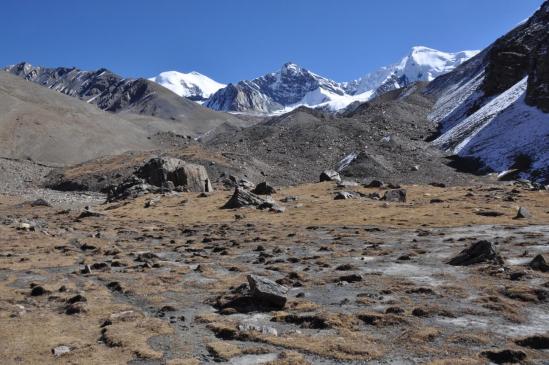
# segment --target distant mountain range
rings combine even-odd
[[[241,81],[234,84],[224,85],[196,72],[186,74],[173,71],[162,73],[158,76],[150,79],[182,96],[195,100],[214,110],[231,112],[257,114],[280,114],[302,106],[327,109],[334,111],[342,109],[354,102],[363,102],[383,93],[406,86],[418,81],[431,81],[438,76],[451,71],[470,58],[476,55],[479,51],[465,51],[457,53],[447,53],[424,47],[414,47],[401,61],[349,82],[340,83],[318,75],[293,63],[286,63],[279,71],[270,73],[252,80]]]
[[[226,113],[221,113],[205,108],[186,98],[181,97],[167,88],[161,86],[154,82],[141,78],[124,78],[104,68],[94,71],[83,71],[76,68],[61,67],[53,68],[34,66],[25,62],[7,67],[3,70],[66,95],[78,98],[105,111],[122,115],[134,119],[138,117],[146,119],[146,125],[152,130],[162,130],[195,136],[206,132],[217,127],[222,124],[227,123],[237,126],[244,126],[250,124]]]

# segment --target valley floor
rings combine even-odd
[[[549,193],[509,185],[457,187],[407,186],[407,203],[387,203],[366,198],[334,200],[335,183],[319,183],[281,189],[273,198],[278,201],[287,196],[298,197],[280,214],[252,209],[220,210],[232,192],[215,192],[203,198],[194,193],[147,196],[130,201],[93,205],[90,213],[82,215],[79,207],[67,211],[63,205],[31,206],[25,196],[0,195],[0,363],[5,364],[194,364],[213,362],[235,364],[481,364],[511,360],[528,364],[549,364],[549,274],[526,266],[536,255],[549,253]],[[289,287],[288,301],[282,310],[240,307],[219,309],[226,297],[239,294],[248,274],[262,275]],[[491,241],[504,261],[452,267],[447,261],[479,239]],[[531,218],[514,219],[519,206],[528,208]],[[359,187],[352,189],[365,194],[384,191]]]

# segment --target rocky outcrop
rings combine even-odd
[[[546,113],[549,113],[549,27],[545,38],[532,54],[532,59],[530,68],[526,98],[526,102],[530,105],[536,106]]]
[[[179,159],[168,157],[159,157],[151,159],[147,162],[136,172],[136,176],[143,179],[148,184],[159,187],[169,187],[170,182],[174,187],[184,191],[199,192],[212,192],[213,190],[209,177],[204,167],[200,165],[187,163]]]
[[[499,39],[491,46],[487,55],[488,63],[483,88],[486,95],[491,96],[498,95],[507,90],[527,76],[529,77],[528,93],[527,100],[528,104],[537,106],[543,109],[541,104],[545,105],[545,111],[549,112],[549,80],[548,71],[549,63],[547,50],[549,41],[549,2],[546,1],[538,11],[525,23]]]

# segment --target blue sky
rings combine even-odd
[[[315,72],[338,81],[352,80],[379,67],[400,60],[413,45],[422,45],[446,51],[483,48],[533,13],[542,4],[542,0],[262,0],[86,0],[2,0],[0,18],[0,65],[13,64],[24,60],[37,65],[54,66],[74,66],[84,69],[108,68],[126,77],[153,76],[165,70],[198,71],[224,83],[252,78],[277,69],[287,61],[295,62]]]

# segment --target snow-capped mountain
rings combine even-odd
[[[354,102],[365,102],[375,96],[394,89],[404,87],[416,81],[430,81],[438,76],[450,71],[478,53],[477,51],[465,51],[457,53],[447,53],[424,47],[414,47],[409,54],[399,62],[390,66],[384,67],[357,80],[341,83],[325,78],[293,63],[287,63],[279,71],[268,74],[250,81],[241,81],[235,84],[231,84],[215,93],[205,102],[205,106],[217,110],[250,113],[275,114],[287,112],[300,106],[328,109],[334,111],[342,109]]]
[[[456,53],[448,53],[422,46],[412,47],[412,51],[398,63],[382,68],[359,79],[345,84],[345,88],[348,93],[352,95],[357,95],[366,92],[376,91],[380,93],[407,86],[413,82],[422,81],[431,81],[441,75],[451,71],[472,57],[479,53],[479,51],[464,51]]]
[[[208,107],[217,110],[238,112],[271,113],[282,110],[289,106],[307,105],[311,102],[315,105],[328,100],[333,96],[345,96],[345,92],[340,84],[311,72],[293,63],[286,63],[279,71],[270,73],[250,81],[241,81],[235,84],[231,84],[215,93],[204,105]]]
[[[149,78],[149,80],[155,82],[164,87],[167,88],[178,95],[194,101],[204,101],[220,89],[226,87],[226,85],[218,82],[206,76],[195,71],[188,73],[183,73],[175,71],[168,71],[161,73],[155,77]]]

